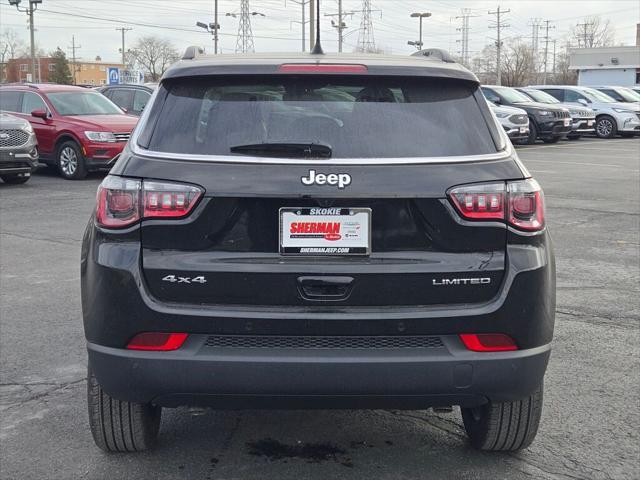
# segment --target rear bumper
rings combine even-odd
[[[433,348],[346,350],[231,348],[206,346],[206,335],[192,335],[179,351],[167,352],[141,352],[88,344],[89,357],[92,370],[104,390],[115,398],[141,403],[151,402],[162,406],[199,405],[226,408],[421,408],[443,405],[476,406],[490,401],[511,401],[529,396],[542,381],[550,353],[550,345],[512,352],[480,353],[467,351],[456,335],[442,336],[442,346]]]

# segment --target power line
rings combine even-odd
[[[509,27],[509,25],[505,23],[501,16],[503,14],[509,13],[511,9],[505,10],[501,10],[501,6],[498,6],[496,11],[488,11],[488,15],[496,15],[496,21],[491,21],[489,27],[490,29],[495,28],[497,32],[496,47],[496,81],[497,85],[501,85],[501,52],[502,46],[501,33],[501,29]]]

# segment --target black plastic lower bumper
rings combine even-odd
[[[207,335],[192,335],[180,350],[169,352],[148,352],[127,350],[88,344],[89,358],[92,371],[105,391],[115,398],[136,402],[150,402],[164,406],[203,405],[219,408],[424,408],[441,405],[475,406],[491,401],[509,401],[529,396],[542,381],[550,353],[550,345],[512,352],[480,353],[466,350],[456,335],[441,336],[442,345],[431,348],[361,349],[296,349],[228,348],[206,346]]]

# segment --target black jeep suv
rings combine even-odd
[[[546,143],[555,143],[566,137],[572,131],[572,121],[569,109],[560,106],[537,102],[533,101],[530,97],[514,88],[489,85],[480,87],[486,99],[496,104],[520,108],[526,111],[529,117],[529,136],[525,143],[534,144],[538,137]]]
[[[86,228],[81,259],[83,316],[89,356],[88,399],[91,429],[97,446],[108,451],[137,451],[151,446],[157,436],[162,408],[187,405],[220,408],[373,408],[422,409],[458,405],[472,445],[484,450],[515,450],[528,446],[536,435],[542,407],[543,379],[550,352],[555,312],[555,269],[551,242],[546,228],[543,191],[519,160],[508,138],[490,111],[475,76],[440,52],[418,57],[367,55],[296,55],[202,56],[189,49],[182,60],[166,72],[123,154],[99,188],[95,212]]]

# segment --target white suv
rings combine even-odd
[[[595,89],[587,87],[548,85],[539,85],[530,87],[547,92],[562,102],[586,106],[594,110],[596,114],[596,135],[601,138],[612,138],[618,134],[626,137],[640,134],[640,108],[639,104],[617,102],[609,96]]]

